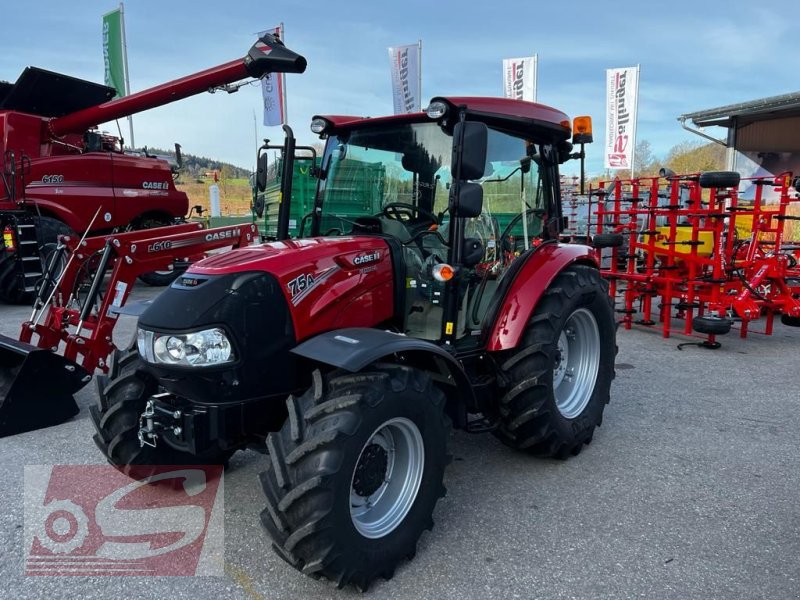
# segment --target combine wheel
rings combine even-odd
[[[730,332],[733,323],[728,319],[714,316],[703,316],[701,317],[695,317],[692,321],[692,326],[695,331],[702,334],[724,335]]]
[[[225,464],[233,452],[225,451],[195,455],[177,450],[163,442],[156,447],[141,446],[138,439],[139,419],[144,410],[148,398],[159,389],[156,380],[138,368],[142,361],[129,350],[118,351],[112,364],[111,373],[116,375],[100,385],[100,406],[91,406],[90,415],[96,431],[94,441],[106,457],[109,463],[126,473],[131,473],[134,469],[137,476],[147,475],[147,466],[155,465]]]
[[[541,299],[530,320],[520,346],[512,352],[501,367],[508,381],[500,406],[500,423],[495,433],[507,446],[539,456],[562,458],[578,454],[584,444],[590,443],[595,427],[601,424],[603,411],[609,400],[610,385],[614,376],[615,334],[613,303],[608,294],[608,285],[593,267],[574,265],[559,274]]]
[[[260,518],[272,538],[275,551],[290,564],[308,575],[326,577],[342,587],[351,583],[363,591],[378,577],[391,578],[399,561],[414,556],[418,539],[424,530],[433,528],[432,513],[436,503],[446,492],[442,483],[447,457],[445,448],[450,423],[444,412],[445,397],[424,372],[398,365],[376,365],[366,372],[352,374],[338,371],[324,376],[316,370],[311,389],[298,398],[291,396],[287,399],[288,418],[282,429],[266,438],[271,463],[260,479],[268,503]]]
[[[34,292],[25,291],[25,280],[21,264],[13,255],[8,255],[4,252],[4,256],[0,256],[0,299],[11,304],[30,304],[34,297]],[[56,219],[48,217],[34,217],[38,242],[41,263],[35,263],[40,272],[44,274],[46,266],[57,246],[59,235],[74,235],[74,233],[67,225]],[[48,285],[48,293],[65,265],[65,260],[55,271],[52,282],[45,282],[41,279],[34,282],[35,286]]]

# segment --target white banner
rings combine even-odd
[[[284,100],[284,94],[285,74],[281,73],[272,73],[261,80],[264,114],[262,123],[266,126],[278,126],[285,123]],[[263,31],[258,34],[260,38],[265,33],[269,33],[279,37],[283,42],[283,35],[282,26]]]
[[[636,138],[636,119],[639,70],[639,66],[627,68],[607,69],[607,98],[605,155],[605,169],[632,169],[634,164],[634,154]]]
[[[503,75],[504,97],[534,102],[536,101],[537,62],[537,55],[531,57],[503,59]]]
[[[421,44],[388,47],[391,73],[394,114],[404,114],[422,111],[421,88],[420,78],[421,74]]]

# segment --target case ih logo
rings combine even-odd
[[[109,465],[58,465],[54,466],[26,466],[24,474],[26,575],[76,575],[80,576],[125,575],[179,576],[184,575],[223,575],[223,490],[221,466],[157,467],[149,477],[133,480]]]
[[[64,182],[64,175],[43,175],[40,182],[47,184],[59,184]]]
[[[169,182],[143,182],[142,186],[144,189],[155,190],[169,190]]]
[[[353,264],[357,266],[366,264],[380,260],[380,253],[376,251],[370,254],[362,255],[358,256],[353,259]]]
[[[205,235],[205,240],[211,242],[209,241],[213,241],[239,238],[241,231],[238,227],[237,229],[230,230],[214,233],[210,233]]]

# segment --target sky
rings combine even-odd
[[[502,96],[502,58],[539,54],[538,101],[566,112],[570,116],[591,115],[594,122],[595,144],[587,147],[587,174],[601,174],[605,117],[605,69],[641,65],[637,141],[648,140],[655,155],[662,158],[675,144],[703,139],[682,129],[677,117],[685,113],[797,91],[796,67],[800,53],[795,15],[796,1],[674,0],[668,3],[593,1],[550,2],[506,0],[490,3],[405,0],[401,2],[249,0],[129,0],[124,2],[131,92],[135,92],[244,56],[254,41],[255,32],[284,23],[286,46],[308,58],[304,75],[287,74],[288,118],[300,145],[319,141],[308,128],[315,114],[385,115],[393,112],[387,47],[423,41],[422,80],[424,102],[438,95]],[[93,0],[41,0],[31,3],[3,0],[0,45],[0,80],[14,81],[25,66],[32,65],[103,83],[101,16],[119,3]],[[134,116],[136,146],[170,148],[178,141],[186,152],[253,168],[257,140],[283,141],[282,129],[262,126],[260,86],[250,85],[233,94],[202,94]],[[571,175],[579,168],[574,161],[561,170]],[[720,138],[725,131],[710,129],[706,132]],[[123,135],[127,136],[127,122],[121,121]],[[113,134],[117,125],[106,125]]]

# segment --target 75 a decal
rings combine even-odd
[[[289,291],[290,297],[294,298],[297,295],[313,285],[315,280],[312,274],[308,273],[304,273],[289,281],[287,285]]]

